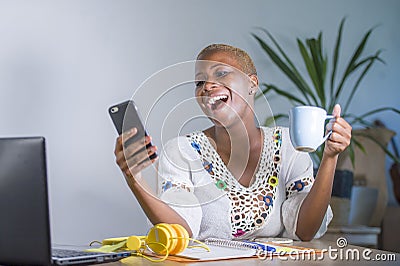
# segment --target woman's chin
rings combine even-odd
[[[203,109],[204,113],[211,118],[216,119],[224,119],[232,112],[232,108],[227,105],[223,103],[221,103],[217,105],[207,105],[205,109]]]

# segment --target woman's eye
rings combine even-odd
[[[218,71],[215,73],[216,77],[222,77],[226,75],[227,73],[228,75],[228,71]]]

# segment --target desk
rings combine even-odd
[[[106,266],[123,266],[136,265],[151,266],[155,265],[164,266],[170,266],[179,265],[184,266],[188,265],[205,266],[240,266],[244,265],[248,266],[263,265],[335,265],[352,265],[356,264],[361,265],[398,265],[400,261],[400,253],[395,253],[372,249],[368,249],[361,247],[349,245],[343,248],[338,248],[337,243],[323,240],[314,240],[309,242],[305,242],[295,241],[293,245],[311,248],[324,249],[328,250],[331,246],[331,256],[326,251],[323,256],[319,254],[316,260],[312,260],[298,258],[298,260],[288,257],[283,258],[275,257],[272,259],[261,260],[257,258],[249,258],[224,260],[205,262],[182,262],[166,261],[155,263],[139,257],[131,257],[118,262],[103,264]],[[357,252],[361,258],[358,261],[353,259]],[[386,258],[386,261],[378,261],[374,258]],[[368,257],[372,260],[367,260],[363,258],[363,252],[365,253],[364,257]],[[339,258],[341,252],[342,254],[342,259]],[[336,254],[336,260],[334,258]],[[372,252],[367,252],[369,250]]]

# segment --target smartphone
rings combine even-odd
[[[129,145],[129,143],[134,142],[147,136],[147,133],[144,127],[138,111],[138,109],[133,100],[129,100],[109,107],[108,111],[110,116],[119,135],[135,127],[137,131],[136,135],[126,142],[126,145]],[[153,159],[157,157],[156,152],[148,158]],[[152,146],[152,142],[146,145],[146,148]]]

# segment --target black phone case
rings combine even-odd
[[[125,143],[128,145],[132,142],[134,142],[147,136],[147,133],[140,118],[137,108],[135,104],[132,100],[129,100],[124,102],[111,106],[108,110],[110,116],[119,135],[135,127],[137,128],[137,132],[135,136],[133,136],[130,140]],[[157,157],[156,152],[148,158],[153,159]],[[150,143],[146,145],[147,148],[153,145]]]

